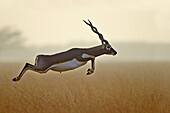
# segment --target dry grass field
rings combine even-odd
[[[29,71],[24,76],[18,83],[12,82],[12,78],[18,74],[24,64],[20,64],[0,63],[0,113],[170,113],[170,63],[112,63],[108,64],[104,63],[98,63],[97,61],[95,73],[91,76],[87,76],[85,75],[88,65],[84,67],[75,70],[62,73],[54,72],[50,71],[45,74],[39,74],[35,72]]]

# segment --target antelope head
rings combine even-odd
[[[102,34],[98,32],[97,28],[93,26],[91,22],[90,21],[89,19],[87,23],[85,20],[83,20],[85,23],[91,27],[92,31],[98,35],[100,40],[101,40],[102,46],[102,48],[105,54],[114,55],[118,54],[117,53],[116,50],[115,51],[106,39],[105,40]]]

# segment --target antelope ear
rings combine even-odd
[[[103,44],[102,47],[103,50],[105,48],[105,44]]]

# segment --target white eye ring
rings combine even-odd
[[[111,49],[111,46],[110,45],[106,45],[106,49],[109,50]]]

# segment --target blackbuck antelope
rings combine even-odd
[[[91,22],[88,19],[88,22],[87,22],[83,20],[85,23],[91,27],[92,31],[98,35],[100,40],[101,40],[102,45],[97,46],[90,48],[73,48],[67,51],[51,55],[37,55],[36,57],[35,64],[33,65],[29,63],[26,63],[24,67],[20,73],[18,77],[14,78],[13,81],[19,81],[23,75],[27,70],[30,70],[41,73],[45,73],[49,70],[57,71],[61,73],[61,72],[74,69],[84,65],[89,61],[91,61],[91,69],[90,67],[87,71],[87,75],[89,75],[93,73],[95,68],[95,58],[101,55],[105,54],[112,55],[116,55],[117,53],[111,46],[107,40],[105,40],[102,34],[98,32],[97,28],[93,26]]]

